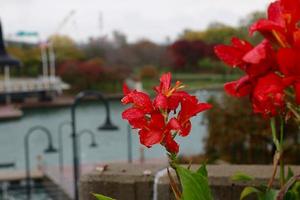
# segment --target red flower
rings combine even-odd
[[[125,84],[124,83],[123,88],[124,96],[121,101],[123,104],[127,104],[132,103],[134,107],[139,109],[146,113],[150,113],[153,109],[152,103],[150,98],[148,94],[134,90],[132,91],[129,90],[127,85]]]
[[[285,76],[285,79],[289,81],[288,85],[293,85],[295,90],[296,96],[296,103],[300,105],[300,64],[299,60],[300,56],[300,49],[282,48],[278,51],[278,60],[280,72]]]
[[[245,76],[240,79],[239,80],[226,83],[224,86],[225,91],[229,94],[236,97],[243,97],[248,95],[252,92],[254,85],[249,77],[250,76]]]
[[[266,39],[254,48],[250,43],[236,38],[232,38],[232,46],[222,45],[217,45],[215,48],[215,52],[218,57],[227,64],[231,65],[233,67],[238,67],[243,70],[251,77],[255,77],[263,75],[267,73],[274,68],[277,64],[273,62],[276,61],[276,55],[270,43]]]
[[[171,133],[169,132],[167,132],[164,139],[164,143],[167,150],[169,152],[177,153],[179,151],[179,147],[178,143],[174,140]]]
[[[226,83],[224,87],[226,92],[231,95],[238,97],[249,96],[252,103],[254,112],[259,113],[266,117],[273,117],[279,114],[283,114],[286,104],[289,99],[285,99],[285,89],[292,86],[296,97],[296,103],[300,105],[300,25],[300,0],[277,0],[268,7],[267,19],[261,19],[254,23],[249,29],[250,35],[257,31],[261,33],[265,39],[258,45],[254,47],[245,41],[234,38],[231,46],[219,45],[215,47],[215,53],[227,64],[241,68],[247,74],[238,80]]]
[[[241,40],[237,38],[232,38],[232,44],[231,46],[225,45],[217,45],[215,48],[215,52],[218,57],[224,62],[230,66],[235,67],[239,67],[243,69],[244,69],[246,64],[243,59],[243,58],[249,51],[253,49],[253,46],[249,43],[247,41]]]
[[[267,117],[271,117],[275,116],[283,111],[285,107],[285,99],[284,101],[285,96],[284,92],[285,86],[283,81],[281,77],[280,77],[274,73],[271,73],[259,79],[254,89],[253,95],[252,97],[253,109],[255,113],[260,113],[264,116]]]
[[[282,47],[287,47],[297,45],[299,41],[297,36],[299,31],[299,27],[300,13],[300,4],[299,0],[281,0],[273,3],[269,5],[268,12],[268,19],[262,19],[253,24],[250,28],[250,34],[253,34],[253,32],[258,31],[264,35],[267,39],[278,44]]]
[[[195,96],[193,96],[187,95],[189,96],[185,96],[181,101],[181,109],[178,115],[178,118],[177,118],[180,125],[180,135],[183,136],[187,136],[189,133],[191,129],[191,125],[190,118],[198,114],[199,113],[209,109],[213,107],[210,104],[206,103],[200,103]]]
[[[125,110],[122,114],[122,118],[128,120],[129,124],[134,128],[139,129],[140,143],[146,146],[150,147],[156,144],[161,144],[171,153],[178,153],[179,149],[179,145],[176,143],[175,138],[178,134],[182,136],[187,136],[191,129],[191,125],[190,118],[205,110],[210,109],[212,105],[205,103],[200,103],[195,96],[192,96],[185,92],[180,90],[184,87],[180,82],[176,82],[175,86],[171,87],[171,73],[166,73],[161,76],[160,81],[160,85],[154,88],[157,94],[153,101],[150,98],[146,93],[136,91],[136,90],[131,91],[126,85],[123,86],[124,98],[121,100],[123,104],[132,104],[132,107]],[[180,110],[177,116],[175,115],[169,119],[171,111],[175,112],[178,108],[180,104]]]

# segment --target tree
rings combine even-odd
[[[83,53],[77,46],[75,42],[69,36],[63,35],[53,35],[47,40],[50,42],[51,42],[54,48],[56,60],[59,63],[69,60],[79,60],[84,58],[84,54]]]
[[[182,70],[184,71],[189,70],[194,71],[198,68],[198,64],[201,59],[208,57],[214,57],[213,48],[213,46],[209,45],[204,42],[199,40],[197,41],[178,40],[169,47],[169,51],[171,52],[171,59],[172,67],[176,70]]]

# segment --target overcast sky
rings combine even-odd
[[[125,33],[128,37],[129,41],[134,41],[143,38],[147,38],[159,42],[163,42],[168,35],[173,40],[182,30],[187,28],[200,30],[205,28],[211,22],[218,21],[233,25],[237,24],[239,19],[256,10],[265,10],[268,3],[272,0],[0,0],[0,15],[4,28],[5,36],[7,37],[20,30],[33,31],[38,31],[43,39],[57,31],[59,25],[68,14],[74,9],[75,13],[66,24],[58,33],[70,35],[74,40],[81,41],[85,40],[90,36],[110,35],[113,30],[118,30]],[[100,23],[100,12],[103,16],[103,20],[102,29]]]

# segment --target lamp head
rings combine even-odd
[[[44,152],[47,153],[56,153],[57,151],[56,147],[55,149],[52,144],[50,144],[47,149],[46,148]]]
[[[98,144],[94,141],[90,144],[90,148],[97,148],[98,146]]]
[[[118,126],[112,124],[109,118],[108,118],[104,124],[97,129],[100,130],[110,130],[111,131],[120,129],[117,127]]]

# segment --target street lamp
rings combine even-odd
[[[53,147],[53,140],[50,131],[46,128],[42,126],[36,126],[31,128],[30,128],[28,132],[26,134],[24,140],[25,156],[26,174],[26,196],[28,200],[32,199],[31,198],[31,186],[30,181],[31,183],[30,170],[30,164],[29,145],[29,138],[31,134],[39,130],[40,131],[42,131],[39,133],[43,133],[46,134],[48,142],[48,147],[43,151],[46,153],[54,153],[58,151]]]
[[[63,173],[63,136],[62,136],[64,132],[63,131],[64,126],[68,125],[69,127],[71,126],[71,122],[69,121],[65,121],[61,123],[60,123],[58,127],[58,143],[59,159],[59,168],[61,176]]]
[[[81,130],[78,134],[78,135],[80,139],[83,135],[87,134],[90,135],[91,141],[90,145],[88,146],[91,148],[97,148],[98,146],[97,142],[96,141],[96,137],[93,131],[86,129]],[[79,141],[78,145],[78,149],[79,151],[77,152],[82,152],[81,151],[81,146]],[[81,162],[80,161],[80,153],[79,154],[79,167]],[[79,170],[79,176],[80,178],[80,174],[81,170]]]
[[[59,148],[58,146],[59,158],[59,168],[61,176],[61,178],[64,171],[63,168],[64,163],[63,150],[63,133],[67,133],[65,132],[63,132],[63,128],[67,125],[70,126],[71,124],[71,122],[69,121],[65,121],[60,124],[59,123],[58,130],[58,140]],[[85,129],[81,131],[80,131],[78,135],[81,136],[85,134],[89,134],[91,137],[91,142],[89,146],[91,147],[89,148],[95,148],[98,146],[96,142],[95,134],[91,130]],[[80,150],[80,147],[77,148]],[[61,181],[62,183],[62,180]]]
[[[96,141],[96,137],[93,131],[86,129],[84,129],[78,133],[79,138],[80,137],[85,134],[86,134],[90,135],[91,139],[90,147],[93,148],[99,147],[98,146],[98,145]]]
[[[101,127],[100,125],[99,130],[116,130],[119,128],[118,127],[112,124],[110,118],[110,110],[108,100],[104,97],[102,93],[95,91],[83,91],[76,95],[76,96],[72,105],[71,106],[71,117],[72,137],[73,157],[73,164],[74,172],[73,170],[74,182],[74,200],[79,200],[79,192],[78,188],[79,184],[79,167],[78,148],[78,144],[76,130],[76,108],[78,104],[79,104],[81,100],[87,97],[94,97],[101,101],[104,103],[106,114],[106,118],[105,122]]]

